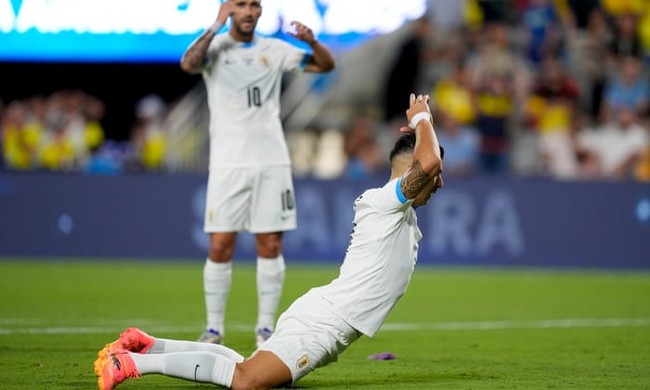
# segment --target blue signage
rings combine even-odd
[[[423,235],[418,260],[420,264],[538,266],[579,267],[650,268],[650,185],[630,182],[575,183],[505,178],[481,178],[470,180],[446,180],[445,188],[433,197],[428,206],[418,209],[418,219]],[[206,176],[201,175],[130,175],[111,177],[75,175],[27,174],[0,173],[0,256],[160,258],[200,260],[206,257],[209,237],[202,231]],[[299,179],[295,181],[298,216],[298,229],[285,234],[284,253],[288,261],[341,261],[347,245],[351,226],[353,201],[367,187],[383,185],[384,177],[366,181],[324,181]],[[254,237],[245,232],[237,242],[236,258],[254,260]]]

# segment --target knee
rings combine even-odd
[[[209,252],[209,257],[212,261],[219,262],[226,262],[231,260],[235,247],[235,241],[233,240],[216,237],[212,237],[210,241]]]
[[[234,252],[234,248],[230,248],[216,245],[210,245],[209,254],[209,258],[213,261],[218,263],[223,262],[227,262],[231,260]]]
[[[258,250],[257,251],[259,256],[263,258],[273,259],[279,256],[281,252],[281,244],[277,243],[278,244],[269,244],[261,246],[258,246]]]
[[[282,243],[280,235],[270,235],[263,237],[258,237],[257,242],[257,252],[260,257],[273,259],[277,257],[281,254],[282,248]]]
[[[272,387],[267,384],[261,383],[261,381],[249,370],[242,368],[242,364],[238,364],[236,367],[232,382],[230,389],[235,390],[249,390],[253,389],[257,390],[268,389]]]

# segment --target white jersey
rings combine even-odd
[[[216,35],[211,43],[206,56],[207,60],[203,68],[203,76],[206,87],[210,112],[210,168],[223,167],[233,168],[290,165],[290,159],[280,118],[280,95],[283,72],[302,70],[309,56],[307,52],[279,39],[256,36],[251,43],[236,42],[228,33]]]
[[[367,190],[354,201],[355,215],[350,243],[338,277],[329,284],[311,289],[306,295],[322,297],[324,307],[364,334],[372,338],[408,287],[417,259],[418,244],[422,236],[417,224],[417,217],[411,201],[405,198],[400,187],[401,179],[395,179],[380,188]]]

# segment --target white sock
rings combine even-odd
[[[231,288],[232,274],[232,262],[221,263],[217,263],[207,259],[203,269],[204,285],[204,291],[207,319],[207,328],[217,330],[223,337],[225,333],[224,321],[227,298]]]
[[[257,257],[257,280],[258,302],[258,319],[256,328],[261,328],[266,327],[272,330],[274,329],[275,319],[282,291],[285,274],[285,264],[283,256],[279,255],[276,259],[270,259]]]
[[[244,357],[237,352],[223,345],[180,340],[156,338],[152,348],[147,352],[150,354],[173,353],[181,352],[200,351],[209,352],[217,354],[239,363],[244,361]]]
[[[165,354],[131,354],[138,371],[142,375],[156,373],[197,382],[207,382],[229,387],[231,386],[236,364],[236,362],[220,355],[209,352],[201,351],[196,351],[192,352],[181,352]]]

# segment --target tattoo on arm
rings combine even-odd
[[[207,30],[188,48],[183,57],[183,61],[191,68],[195,70],[199,69],[203,64],[205,60],[205,56],[209,47],[210,43],[214,37],[215,33],[213,30]]]
[[[402,179],[402,189],[404,194],[408,199],[412,199],[416,197],[429,180],[431,180],[430,176],[425,172],[423,170],[421,164],[419,160],[415,160],[412,164],[411,168],[406,176]]]

